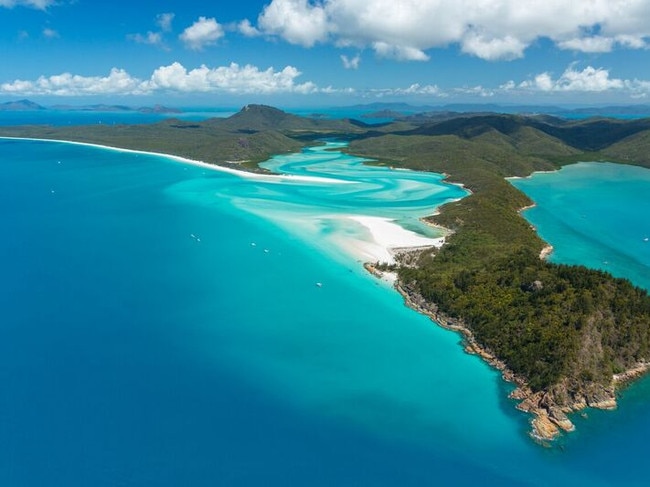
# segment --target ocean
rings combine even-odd
[[[643,380],[624,391],[617,412],[589,411],[589,418],[574,417],[578,429],[547,449],[528,438],[529,420],[506,396],[511,387],[477,357],[463,353],[459,337],[406,307],[390,285],[371,276],[361,266],[364,257],[382,255],[374,242],[393,221],[427,239],[442,235],[417,221],[441,204],[464,196],[462,188],[444,183],[441,176],[365,165],[359,159],[333,151],[340,143],[273,158],[266,167],[295,177],[255,178],[184,164],[170,158],[61,143],[0,139],[1,305],[0,344],[0,484],[4,486],[333,486],[518,485],[646,485],[645,446],[650,430],[650,381]],[[601,217],[613,221],[634,210],[608,186],[607,202],[619,211]],[[561,259],[564,236],[536,222]],[[638,181],[637,168],[622,168],[615,178]],[[571,176],[562,170],[548,183],[555,188]]]
[[[607,271],[618,277],[628,278],[638,286],[650,290],[650,218],[648,214],[650,179],[650,170],[644,168],[610,163],[584,162],[564,167],[560,171],[551,173],[535,173],[532,178],[510,180],[516,187],[524,192],[535,201],[536,206],[525,211],[524,215],[537,229],[541,237],[556,247],[549,260],[553,262],[582,265]]]

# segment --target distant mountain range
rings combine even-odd
[[[445,118],[459,114],[485,114],[489,113],[514,114],[544,114],[562,117],[572,117],[633,116],[637,117],[644,116],[650,117],[650,105],[646,104],[601,106],[587,107],[564,107],[549,105],[510,105],[470,103],[447,104],[438,106],[428,105],[413,105],[406,103],[394,103],[376,102],[378,103],[361,104],[344,107],[338,107],[336,110],[345,109],[362,114],[357,116],[364,119],[381,118],[401,119],[404,117]],[[49,106],[43,106],[27,99],[0,103],[0,111],[30,111],[51,110],[97,112],[133,112],[155,114],[173,114],[182,113],[182,110],[158,104],[151,106],[135,107],[116,104],[103,104],[81,105],[60,104]],[[326,116],[313,116],[309,118],[329,118]]]
[[[29,111],[52,110],[80,111],[97,112],[128,112],[151,113],[163,114],[178,113],[182,113],[180,109],[172,108],[157,104],[152,107],[133,107],[122,105],[94,104],[95,105],[55,105],[48,107],[43,106],[29,100],[25,99],[22,100],[0,103],[0,111]]]
[[[437,106],[417,106],[404,103],[369,103],[371,104],[355,105],[348,108],[357,111],[368,111],[363,118],[396,118],[405,115],[440,113],[495,113],[518,114],[547,114],[561,116],[573,115],[580,116],[650,115],[650,105],[639,104],[633,105],[620,105],[572,108],[547,105],[510,105],[488,104],[449,104]]]

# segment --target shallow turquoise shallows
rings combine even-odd
[[[510,180],[516,187],[526,193],[537,205],[523,213],[536,227],[541,237],[555,247],[549,260],[560,263],[580,264],[610,272],[618,277],[626,277],[638,285],[650,291],[650,170],[639,167],[608,163],[585,162],[565,167],[559,171],[550,173],[535,173],[531,178]]]
[[[650,433],[650,383],[644,381],[625,392],[619,411],[576,418],[578,431],[547,450],[527,438],[528,420],[507,397],[510,387],[476,357],[464,353],[457,337],[407,308],[392,287],[365,274],[355,243],[369,238],[367,231],[350,216],[386,217],[430,237],[440,236],[417,221],[441,204],[464,196],[462,188],[444,184],[440,176],[364,166],[360,160],[322,147],[273,159],[266,166],[296,178],[249,178],[177,162],[164,157],[58,143],[0,140],[0,260],[2,271],[0,282],[0,486],[290,486],[583,485],[646,485],[646,443]],[[631,210],[607,194],[608,201],[625,213]]]

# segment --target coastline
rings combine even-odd
[[[533,391],[525,378],[512,371],[507,365],[488,349],[480,344],[469,326],[461,319],[451,317],[440,311],[436,304],[429,302],[412,286],[402,281],[396,271],[390,271],[392,285],[402,296],[406,305],[417,312],[429,317],[434,323],[443,328],[458,333],[462,338],[464,351],[469,354],[476,355],[493,368],[500,372],[501,378],[507,382],[514,384],[515,388],[507,397],[517,402],[515,407],[519,410],[531,415],[529,437],[546,447],[563,433],[575,431],[575,427],[568,415],[588,408],[606,410],[617,409],[616,391],[621,387],[640,378],[650,370],[650,362],[641,362],[622,372],[613,375],[609,386],[592,382],[581,384],[566,379],[546,390]],[[401,252],[398,265],[415,266],[420,253],[426,249],[413,247],[392,250]],[[384,272],[371,263],[365,263],[364,268],[377,278],[384,278]],[[546,260],[555,248],[546,242],[539,255],[540,260]],[[533,203],[518,210],[519,215],[527,209],[537,206]],[[428,221],[428,216],[423,221],[445,230],[449,230]],[[530,226],[535,232],[537,228]]]
[[[212,164],[201,161],[164,153],[122,148],[100,144],[85,142],[72,141],[60,139],[54,139],[27,137],[14,137],[0,136],[0,140],[24,140],[29,141],[61,143],[80,146],[91,147],[125,153],[139,154],[151,156],[162,157],[181,163],[234,175],[245,178],[271,182],[282,181],[296,181],[319,182],[331,184],[355,184],[353,182],[331,178],[325,178],[310,176],[305,176],[278,174],[264,174],[232,168],[216,164]]]
[[[546,390],[533,391],[524,377],[515,373],[501,360],[488,349],[480,344],[472,331],[462,319],[452,317],[440,311],[436,304],[429,302],[412,286],[400,280],[396,272],[388,272],[393,278],[393,286],[403,298],[405,305],[417,312],[430,318],[436,325],[459,334],[462,339],[464,351],[469,354],[477,356],[501,374],[501,378],[507,382],[514,384],[515,388],[507,397],[517,402],[516,409],[531,415],[529,437],[544,446],[557,439],[561,434],[574,431],[575,427],[568,415],[588,408],[606,410],[617,409],[616,391],[621,387],[640,378],[650,370],[650,362],[641,362],[626,370],[613,376],[610,384],[606,386],[598,383],[577,384],[566,379]],[[363,266],[376,278],[385,278],[384,271],[378,269],[374,264],[367,263]],[[423,249],[400,249],[400,251],[418,256]]]
[[[544,242],[545,243],[544,247],[540,250],[539,256],[540,260],[547,260],[549,256],[554,252],[554,248],[550,243]],[[523,207],[516,211],[521,216],[524,211],[537,207],[535,202],[531,204]],[[536,234],[537,230],[534,225],[530,225],[530,227]],[[542,172],[548,173],[552,171],[539,171]],[[513,178],[505,178],[508,179],[515,179]]]
[[[465,351],[477,355],[492,367],[500,371],[503,379],[517,386],[509,397],[520,402],[516,408],[533,415],[531,436],[540,441],[553,440],[563,431],[574,431],[573,423],[565,415],[589,407],[601,409],[612,409],[616,407],[615,387],[633,380],[644,374],[650,367],[650,363],[637,364],[632,368],[612,377],[612,387],[595,390],[590,393],[572,396],[570,403],[561,403],[554,397],[555,391],[533,392],[524,378],[518,376],[491,352],[480,345],[467,325],[461,320],[452,318],[439,311],[435,304],[429,303],[414,289],[399,280],[396,275],[390,279],[409,307],[429,317],[441,327],[460,333],[463,338]],[[372,242],[365,242],[365,251],[374,246],[374,256],[385,257],[385,253],[377,253],[376,248],[383,249],[390,257],[389,263],[395,263],[395,255],[413,253],[444,245],[445,237],[434,239],[425,237],[405,229],[389,218],[358,215],[344,216],[366,228],[372,238]],[[304,176],[279,175],[254,173],[163,153],[119,148],[97,144],[51,139],[12,137],[0,137],[2,139],[54,142],[93,147],[127,153],[159,156],[181,163],[232,174],[242,177],[272,182],[287,181],[301,181],[337,183],[352,183],[335,179]],[[367,270],[379,278],[384,275],[373,264],[364,264]],[[540,258],[546,258],[552,250],[552,246],[548,245],[540,253]],[[446,183],[458,185],[467,191],[472,193],[460,183]],[[424,218],[426,224],[432,224]]]
[[[392,265],[397,263],[395,257],[399,253],[416,249],[440,248],[445,243],[446,237],[444,236],[433,238],[420,235],[397,224],[394,219],[382,217],[359,215],[351,215],[346,218],[356,222],[368,230],[372,241],[368,242],[360,241],[356,246],[364,251],[364,257],[372,262]]]
[[[412,287],[397,279],[393,287],[402,295],[407,306],[424,315],[443,328],[459,333],[462,337],[465,352],[479,357],[490,366],[500,372],[503,380],[513,383],[516,387],[508,397],[518,402],[517,409],[532,415],[530,437],[543,444],[556,439],[561,433],[574,431],[575,427],[567,415],[588,408],[609,410],[617,407],[614,386],[634,380],[644,374],[650,367],[650,363],[640,364],[633,368],[614,377],[610,388],[598,388],[589,395],[579,395],[569,404],[560,404],[554,396],[558,391],[541,391],[533,392],[524,378],[514,373],[506,364],[487,349],[480,345],[469,327],[460,319],[453,318],[441,312],[435,304],[429,303]]]
[[[423,236],[413,231],[405,229],[390,218],[357,214],[336,216],[354,221],[369,232],[372,240],[348,239],[339,243],[349,253],[365,261],[370,259],[374,262],[395,263],[394,256],[394,249],[408,250],[414,248],[438,248],[445,244],[445,236],[433,238]],[[352,181],[313,176],[278,174],[271,173],[267,174],[258,173],[209,163],[180,156],[157,152],[123,148],[93,143],[56,139],[29,137],[14,137],[0,136],[0,140],[19,140],[54,143],[60,143],[109,150],[122,153],[139,154],[165,158],[179,163],[234,175],[243,178],[272,183],[293,181],[332,184],[356,184]],[[420,220],[428,225],[444,231],[445,229],[424,219]],[[447,184],[457,185],[471,193],[462,183],[451,183],[446,181]],[[449,175],[443,174],[445,180]]]

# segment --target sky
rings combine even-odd
[[[237,106],[247,103],[263,103],[281,106],[333,106],[388,102],[402,102],[419,105],[476,103],[567,105],[650,104],[650,0],[241,0],[237,1],[183,0],[0,0],[0,102],[25,98],[44,103],[161,103],[173,106]]]

